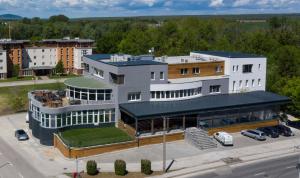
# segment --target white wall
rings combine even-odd
[[[25,48],[24,53],[23,68],[27,68],[36,67],[46,66],[55,67],[55,66],[57,62],[57,53],[56,48],[43,47],[39,47],[37,48]]]
[[[247,91],[265,90],[266,88],[266,68],[267,62],[266,64],[267,59],[262,57],[258,57],[260,58],[225,58],[225,74],[229,75],[229,92],[232,93]],[[252,72],[248,73],[243,73],[243,65],[247,65],[248,64],[252,64]],[[246,84],[248,80],[248,87]],[[235,81],[235,85],[234,87],[234,83]]]
[[[92,53],[92,48],[90,47],[88,48],[74,48],[73,52],[74,54],[74,68],[78,69],[82,69],[82,62],[83,64],[82,56],[87,55],[91,55]]]
[[[4,74],[8,73],[7,72],[7,60],[6,51],[4,50],[0,50],[0,74],[1,74],[0,78],[3,78]]]
[[[229,75],[229,93],[233,93],[250,91],[263,90],[265,91],[266,87],[266,77],[267,59],[264,57],[242,58],[231,58],[216,56],[209,55],[196,53],[191,52],[190,55],[197,56],[198,56],[205,59],[218,60],[224,60],[225,62],[225,75]],[[243,73],[243,65],[245,65],[246,64],[253,64],[252,71],[251,73]],[[248,79],[248,86],[246,86],[246,82]],[[235,71],[233,71],[233,66],[235,66]],[[252,80],[254,80],[254,85],[252,85]],[[241,80],[241,86],[240,88],[239,84]],[[235,87],[232,86],[235,81]],[[260,81],[260,86],[258,83],[259,79]],[[237,66],[238,66],[238,70],[236,71]],[[259,66],[260,64],[260,68],[259,70]]]

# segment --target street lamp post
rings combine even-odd
[[[163,172],[166,172],[166,117],[163,117]]]

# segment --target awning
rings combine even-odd
[[[212,95],[200,97],[192,99],[183,100],[175,101],[153,101],[130,103],[120,104],[120,110],[132,117],[139,119],[172,115],[172,116],[177,115],[189,114],[194,113],[206,111],[216,111],[224,109],[233,109],[250,106],[270,105],[277,105],[289,103],[291,100],[287,97],[278,95],[274,93],[262,91],[254,91],[252,92],[239,93],[231,94],[226,94]]]

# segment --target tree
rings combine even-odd
[[[17,112],[24,110],[25,104],[25,103],[24,99],[20,96],[16,95],[17,96],[13,98],[11,102],[12,106],[12,107],[16,113]]]
[[[70,19],[66,16],[61,14],[59,15],[55,15],[50,17],[49,20],[51,22],[68,22],[69,20]]]
[[[55,73],[60,75],[63,74],[64,74],[64,65],[62,60],[59,60],[55,67]]]
[[[13,77],[19,77],[20,66],[17,64],[18,65],[13,65],[12,76]]]

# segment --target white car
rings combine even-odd
[[[213,134],[213,137],[223,145],[226,146],[233,146],[233,138],[229,133],[225,132],[217,132]]]

